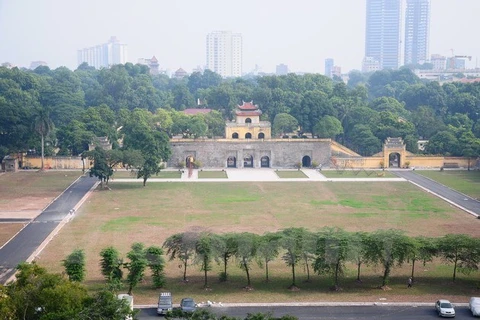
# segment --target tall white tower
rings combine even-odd
[[[405,19],[405,64],[420,64],[426,62],[429,57],[429,41],[430,19],[430,0],[407,0]]]
[[[241,34],[235,33],[228,31],[214,31],[216,32],[209,33],[206,38],[206,62],[207,68],[217,73],[223,77],[240,77],[242,74],[242,38]]]
[[[98,69],[104,67],[102,68],[107,68],[112,65],[119,64],[125,64],[128,60],[128,56],[127,45],[120,43],[118,39],[112,36],[108,42],[104,44],[98,45],[94,47],[86,48],[77,51],[77,57],[78,65],[82,64],[83,62],[87,62],[89,66],[92,66]]]

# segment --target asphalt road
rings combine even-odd
[[[32,221],[4,246],[0,250],[0,283],[4,284],[14,273],[16,267],[19,263],[27,260],[58,225],[74,208],[77,204],[99,179],[83,176],[68,188],[39,215]]]
[[[424,188],[428,189],[429,191],[454,203],[480,216],[480,202],[462,193],[458,192],[419,174],[417,174],[413,171],[390,171],[400,177],[419,185]]]
[[[308,307],[303,306],[293,307],[218,307],[207,308],[217,315],[224,315],[236,317],[240,319],[244,319],[248,313],[254,314],[259,312],[263,313],[272,312],[274,317],[280,317],[286,315],[291,315],[296,317],[300,320],[327,320],[340,319],[344,320],[351,319],[393,319],[412,320],[439,319],[435,311],[433,302],[431,306],[388,306],[384,305],[378,306],[366,306]],[[142,320],[147,319],[156,319],[163,318],[156,314],[156,308],[149,308],[147,309],[141,309],[138,318]],[[472,319],[472,314],[467,307],[456,307],[456,319]]]

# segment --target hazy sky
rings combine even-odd
[[[29,67],[31,61],[40,60],[46,61],[50,68],[66,66],[73,70],[77,67],[77,50],[107,42],[111,36],[115,36],[123,43],[128,44],[129,61],[135,63],[140,58],[158,57],[160,67],[174,71],[180,67],[189,72],[196,67],[205,65],[205,39],[207,33],[217,30],[228,30],[243,35],[243,71],[248,72],[257,65],[265,72],[275,72],[275,66],[281,63],[288,64],[290,71],[324,72],[324,58],[335,58],[335,64],[342,67],[342,72],[361,68],[361,61],[364,55],[365,23],[365,0],[156,0],[0,0],[0,63],[9,62],[20,67]],[[450,56],[453,48],[455,54],[473,56],[472,61],[466,66],[475,67],[477,58],[480,59],[480,43],[478,35],[480,28],[480,0],[432,0],[431,19],[430,52]]]

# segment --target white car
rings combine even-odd
[[[471,311],[473,316],[480,316],[480,297],[472,297],[469,302],[469,308]]]
[[[448,300],[440,299],[442,300],[438,300],[435,304],[435,308],[439,316],[444,317],[455,317],[455,310],[453,305]]]

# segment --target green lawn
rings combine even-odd
[[[416,172],[438,182],[458,191],[468,195],[475,199],[480,200],[480,171],[455,170],[448,170],[440,171],[428,170],[422,171],[418,170],[414,172]]]
[[[228,178],[227,175],[228,174],[224,171],[209,171],[201,170],[199,171],[198,172],[198,178],[201,179],[209,178],[218,179]]]
[[[327,178],[385,178],[392,178],[396,177],[396,176],[387,171],[375,170],[345,170],[341,171],[333,170],[323,170],[319,172]]]
[[[298,170],[276,170],[275,172],[278,176],[280,178],[287,178],[285,179],[292,178],[308,178],[302,171]]]
[[[160,171],[158,175],[154,175],[150,178],[171,179],[180,179],[181,177],[181,172],[179,171],[162,171],[164,170]],[[136,178],[136,172],[134,171],[118,170],[120,171],[115,171],[112,177],[113,179],[117,179]]]

